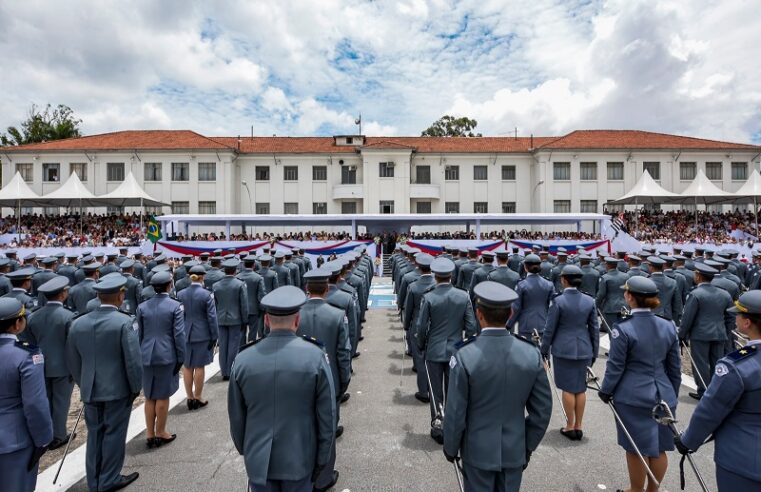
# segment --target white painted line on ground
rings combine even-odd
[[[56,484],[52,483],[61,460],[53,464],[38,476],[36,492],[42,492],[67,490],[86,477],[85,464],[85,456],[86,445],[84,444],[74,450],[70,450]],[[131,412],[126,441],[130,441],[146,429],[144,409],[145,405],[141,404]],[[180,387],[170,398],[169,406],[170,410],[175,407],[186,399],[184,387],[180,381]],[[206,366],[205,381],[210,379],[220,371],[218,353],[212,363]],[[80,423],[80,429],[85,426],[84,417]]]

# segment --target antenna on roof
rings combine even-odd
[[[253,141],[254,135],[254,127],[252,124],[251,129],[251,138]]]
[[[237,150],[240,151],[241,139],[240,133],[238,136],[237,143]]]
[[[362,117],[360,112],[358,119],[357,117],[355,120],[355,125],[358,125],[358,134],[361,135],[362,133],[361,127],[362,121]]]
[[[516,125],[515,130],[515,140],[519,139],[518,138],[518,129]]]
[[[532,151],[534,147],[533,140],[533,133],[531,133],[530,136],[530,148]]]

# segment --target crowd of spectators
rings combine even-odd
[[[141,231],[140,215],[136,214],[118,215],[114,214],[108,215],[87,214],[83,215],[50,215],[34,214],[21,216],[20,229],[16,218],[13,214],[0,219],[0,234],[16,236],[9,237],[10,241],[5,245],[11,248],[77,247],[118,246],[138,246],[145,237]]]
[[[748,235],[755,236],[755,220],[752,212],[736,210],[724,213],[701,211],[697,211],[697,230],[695,220],[695,212],[685,210],[667,211],[659,211],[642,210],[638,212],[625,212],[622,217],[617,214],[613,214],[614,218],[622,218],[624,225],[624,231],[640,241],[652,243],[667,243],[677,240],[686,243],[741,243],[746,242],[750,239]]]

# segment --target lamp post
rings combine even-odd
[[[247,192],[249,203],[250,213],[254,213],[252,199],[249,187],[248,186],[246,181],[242,181],[241,183],[244,188],[245,186],[245,188]],[[243,234],[246,234],[245,229],[245,221],[243,224]]]

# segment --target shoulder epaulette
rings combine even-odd
[[[33,313],[37,311],[43,307],[45,307],[41,305],[37,305],[31,309],[31,313]]]
[[[514,334],[513,336],[517,339],[521,341],[529,344],[533,347],[538,349],[535,343],[522,335],[518,334]]]
[[[316,338],[305,335],[301,335],[301,338],[306,341],[311,343],[323,349],[324,347],[323,343],[321,342],[317,339]]]
[[[16,347],[20,348],[32,353],[37,352],[40,350],[37,346],[24,341],[16,341],[15,344]]]
[[[474,335],[473,335],[468,338],[456,343],[455,346],[456,349],[459,349],[463,347],[476,340],[478,336]]]
[[[117,311],[123,314],[125,314],[131,317],[133,317],[133,314],[130,313],[121,309],[117,309]]]
[[[758,349],[758,345],[748,345],[727,355],[726,357],[735,362],[742,360],[756,353]]]
[[[75,315],[72,319],[72,321],[73,321],[89,313],[85,312],[79,313],[75,311],[72,311],[76,314]]]
[[[261,341],[267,337],[263,337],[253,341],[249,342],[242,346],[239,350],[239,352],[244,350],[252,346],[253,346]]]
[[[662,314],[653,313],[655,316],[670,322],[673,321],[667,318]]]

